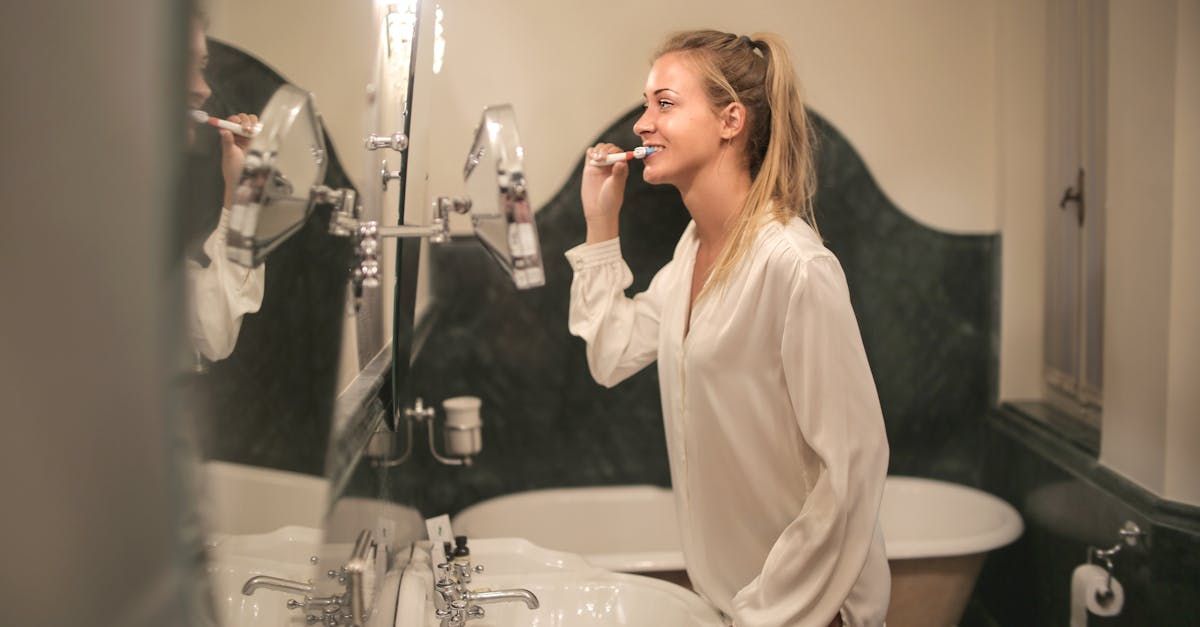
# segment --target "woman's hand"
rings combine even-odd
[[[224,206],[227,210],[232,207],[234,194],[241,177],[245,159],[245,148],[250,144],[251,138],[241,136],[224,129],[218,129],[221,141],[222,153],[222,170],[225,188],[224,193]],[[228,117],[228,121],[240,124],[247,133],[252,133],[259,120],[256,115],[242,113]]]
[[[623,201],[625,186],[629,168],[627,162],[621,162],[611,165],[595,165],[590,162],[596,159],[603,159],[607,154],[623,152],[619,147],[609,143],[600,143],[588,150],[583,177],[581,192],[583,208],[588,230],[587,243],[596,243],[615,238],[618,234],[619,213]]]

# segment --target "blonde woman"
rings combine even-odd
[[[203,262],[193,259],[186,260],[186,274],[189,302],[187,321],[193,348],[198,356],[213,362],[228,358],[235,348],[244,316],[258,312],[262,304],[265,288],[265,262],[254,269],[243,268],[227,258],[226,239],[234,193],[241,175],[249,140],[221,128],[219,132],[222,155],[222,173],[224,181],[224,203],[217,226],[203,242],[203,251],[207,259]],[[204,75],[208,64],[208,52],[204,17],[196,15],[191,18],[187,99],[190,109],[201,110],[213,93]],[[249,132],[258,122],[257,115],[242,113],[230,117],[229,121],[240,124]],[[196,130],[189,118],[186,137],[189,144],[194,142]]]
[[[571,292],[570,331],[586,340],[589,367],[596,381],[610,387],[657,360],[671,474],[687,570],[696,590],[738,627],[883,625],[891,581],[877,518],[888,461],[888,446],[879,403],[839,261],[822,244],[811,207],[814,190],[813,142],[794,70],[781,38],[767,33],[747,37],[712,31],[691,31],[671,36],[657,53],[645,85],[645,112],[633,127],[644,145],[657,148],[645,161],[645,181],[676,186],[692,219],[677,245],[672,260],[657,273],[646,292],[626,298],[632,276],[620,253],[618,222],[628,165],[595,165],[591,162],[624,149],[606,143],[591,148],[581,187],[588,241],[566,253],[575,273]]]

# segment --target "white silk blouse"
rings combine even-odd
[[[569,317],[570,332],[586,340],[590,371],[598,383],[611,387],[657,360],[671,477],[687,572],[696,590],[738,627],[826,627],[839,613],[847,626],[882,626],[890,597],[890,575],[878,518],[889,452],[881,409],[840,264],[809,225],[797,218],[784,225],[772,220],[760,228],[755,242],[722,286],[695,302],[685,338],[693,266],[698,246],[694,222],[685,230],[670,262],[659,271],[646,291],[629,299],[624,293],[634,277],[621,256],[619,239],[576,247],[565,253],[574,270]]]
[[[203,249],[211,262],[205,267],[192,260],[186,261],[186,276],[188,292],[188,327],[194,350],[210,361],[218,361],[227,358],[234,350],[244,315],[258,311],[261,306],[265,290],[265,262],[252,270],[227,259],[226,237],[231,212],[223,208],[216,228],[205,241]]]

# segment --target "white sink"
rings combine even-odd
[[[242,586],[252,576],[265,575],[298,581],[313,580],[321,563],[341,564],[351,549],[338,547],[339,554],[319,559],[320,564],[311,563],[310,558],[322,551],[324,517],[328,504],[328,480],[298,473],[216,461],[207,461],[202,466],[202,503],[200,509],[204,516],[209,577],[217,613],[224,625],[243,627],[286,627],[305,624],[304,613],[287,609],[286,600],[302,596],[262,589],[249,596],[241,594]]]
[[[471,627],[719,627],[723,624],[717,612],[697,595],[682,587],[653,578],[611,572],[592,566],[579,555],[547,550],[520,539],[472,539],[471,544],[472,563],[486,567],[484,573],[475,576],[468,587],[476,591],[521,588],[534,592],[541,606],[533,611],[520,602],[484,604],[485,618],[469,621]],[[423,556],[408,567],[419,576],[404,576],[396,626],[422,625],[436,627],[431,596],[418,588],[431,589],[432,575],[427,557]]]
[[[471,622],[478,627],[585,627],[612,626],[651,627],[688,627],[708,625],[719,627],[722,623],[717,614],[696,595],[676,585],[652,578],[596,570],[598,571],[494,577],[477,577],[472,589],[488,588],[497,589],[524,588],[534,593],[541,603],[538,610],[530,610],[521,603],[485,604],[486,615],[483,619]]]
[[[223,625],[246,627],[281,627],[304,624],[304,614],[286,609],[286,601],[290,598],[298,599],[303,595],[288,595],[281,592],[263,589],[248,596],[242,594],[242,587],[250,577],[264,575],[300,581],[312,580],[316,567],[308,560],[321,549],[322,532],[318,529],[288,525],[268,534],[213,536],[208,546],[208,572],[218,615]]]

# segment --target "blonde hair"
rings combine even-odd
[[[713,30],[695,30],[676,33],[670,36],[654,55],[655,59],[670,53],[681,53],[694,63],[703,78],[708,98],[716,111],[736,101],[746,107],[748,139],[746,155],[752,182],[745,204],[727,226],[729,235],[698,298],[702,297],[712,288],[722,285],[753,243],[755,235],[767,216],[785,224],[792,216],[804,219],[813,229],[817,228],[812,202],[816,187],[814,160],[815,142],[790,56],[782,37],[769,33],[756,33],[748,38]]]

